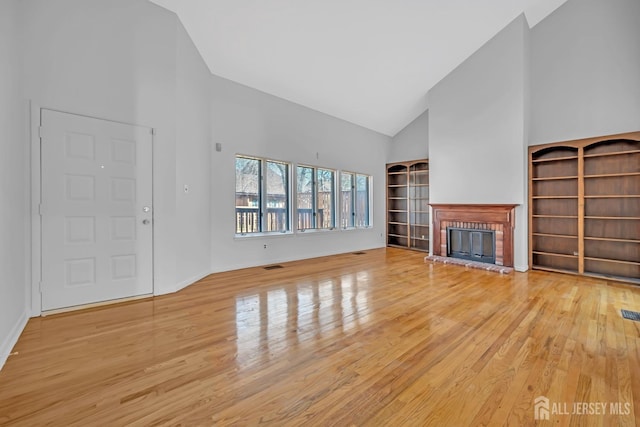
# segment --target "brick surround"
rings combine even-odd
[[[495,245],[496,265],[501,265],[513,268],[513,230],[515,226],[515,219],[514,210],[516,205],[494,205],[432,204],[433,212],[433,226],[434,234],[433,255],[447,257],[447,227],[454,227],[490,230],[495,231]]]

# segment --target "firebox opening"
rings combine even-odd
[[[496,259],[495,252],[495,232],[491,230],[473,229],[453,227],[447,227],[447,256],[481,262],[495,264]]]

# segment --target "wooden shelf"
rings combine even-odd
[[[606,153],[588,154],[586,154],[582,157],[587,158],[603,157],[610,156],[627,155],[632,154],[636,154],[640,153],[640,150],[625,150],[627,151],[622,151]]]
[[[576,239],[579,237],[575,235],[550,234],[546,233],[535,233],[534,231],[533,236],[546,237],[550,237],[554,238],[556,237],[561,238]]]
[[[594,216],[586,216],[583,218],[587,219],[591,219],[610,220],[640,220],[640,217],[621,217],[623,216],[615,217],[614,217]]]
[[[585,195],[584,198],[587,199],[594,199],[613,198],[640,198],[640,195],[625,195],[615,194],[613,195]]]
[[[545,215],[535,214],[537,215],[532,215],[533,218],[554,218],[573,219],[577,219],[578,217],[579,216],[560,215]]]
[[[567,254],[553,253],[537,251],[533,251],[534,254],[541,255],[557,257],[561,257],[568,258],[577,259],[578,257],[578,255],[571,255]]]
[[[638,168],[640,149],[640,132],[629,133],[529,147],[529,261],[533,268],[542,270],[564,272],[640,283],[640,228],[640,172]]]
[[[595,237],[585,236],[584,238],[585,240],[602,241],[616,242],[627,243],[636,243],[640,244],[640,240],[632,239],[627,239],[609,238]]]
[[[533,270],[534,269],[541,270],[552,272],[567,274],[574,274],[577,272],[574,270],[569,270],[554,268],[544,266],[540,265],[532,265]]]
[[[636,176],[640,176],[640,172],[626,172],[624,173],[614,173],[598,174],[584,175],[585,180],[586,179],[591,178],[602,178],[617,177]]]
[[[538,181],[536,182],[543,181],[547,181],[566,180],[574,180],[578,178],[578,176],[559,176],[555,177],[548,177],[532,178],[533,181]]]
[[[610,259],[602,258],[590,257],[586,257],[585,255],[584,259],[587,260],[598,261],[615,263],[632,265],[639,266],[640,266],[640,262],[628,261],[624,260]]]
[[[540,163],[558,161],[562,161],[578,159],[578,156],[565,156],[563,157],[551,158],[533,159],[533,163]]]
[[[532,196],[533,199],[578,199],[578,196]]]

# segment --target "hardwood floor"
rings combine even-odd
[[[548,272],[500,274],[450,265],[424,263],[422,253],[396,249],[378,249],[362,255],[348,254],[285,264],[283,269],[268,270],[256,268],[212,275],[177,294],[49,317],[31,319],[0,375],[0,424],[21,426],[54,425],[312,425],[449,426],[484,425],[640,425],[640,322],[622,319],[620,309],[640,311],[640,287]],[[550,421],[534,421],[534,398],[543,395],[550,400]],[[589,412],[597,409],[605,414],[562,414],[576,409]]]

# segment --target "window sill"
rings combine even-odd
[[[368,227],[361,227],[357,228],[353,227],[349,228],[342,228],[320,229],[314,229],[296,230],[295,234],[300,235],[306,234],[321,233],[332,232],[355,231],[359,231],[370,230],[374,228],[370,226]]]
[[[338,228],[326,229],[310,229],[282,232],[262,232],[258,233],[236,234],[234,236],[234,240],[248,240],[260,238],[276,238],[300,235],[298,236],[313,234],[323,233],[348,232],[352,232],[372,230],[374,226],[369,226],[367,227]]]
[[[341,231],[363,231],[370,230],[374,228],[373,226],[368,226],[366,227],[355,227],[343,228],[339,230]]]
[[[332,232],[339,231],[339,229],[337,228],[330,228],[328,229],[300,229],[296,230],[296,234],[301,235],[307,234],[322,233]]]
[[[257,233],[235,234],[234,237],[235,240],[241,240],[257,238],[274,238],[290,236],[294,234],[292,231],[288,231],[284,232],[261,232]]]

